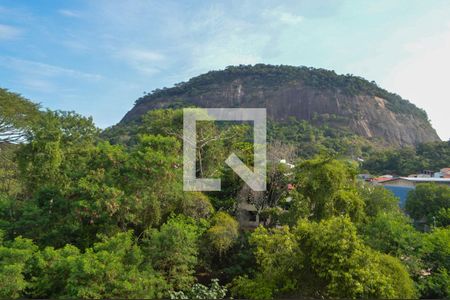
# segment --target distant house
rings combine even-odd
[[[450,178],[450,168],[444,168],[439,171],[441,172],[436,172],[433,177],[438,178]]]
[[[238,204],[237,217],[241,227],[246,229],[251,228],[255,228],[260,224],[260,220],[257,219],[258,212],[255,206],[247,201],[243,201]]]
[[[450,178],[446,178],[426,177],[396,177],[398,178],[393,178],[379,182],[379,184],[383,185],[384,186],[397,186],[410,187],[414,187],[418,184],[423,183],[434,183],[441,184],[450,185]]]
[[[387,180],[380,181],[376,183],[383,186],[387,189],[392,191],[400,200],[400,206],[403,207],[406,201],[407,195],[411,190],[415,189],[417,184],[426,183],[433,183],[449,185],[450,187],[450,178],[421,177],[400,177],[396,178],[392,178]]]
[[[412,174],[407,176],[410,178],[429,178],[433,177],[429,174]]]
[[[423,170],[421,173],[421,175],[424,175],[424,177],[432,177],[434,173],[434,171],[432,170]]]

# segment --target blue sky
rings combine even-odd
[[[339,73],[350,73],[374,80],[383,87],[399,94],[427,111],[434,127],[443,139],[450,139],[449,115],[450,111],[449,78],[447,72],[450,68],[450,1],[379,0],[329,1],[135,1],[104,0],[88,1],[34,1],[0,0],[0,86],[19,93],[52,109],[74,110],[85,115],[92,115],[97,125],[103,128],[117,123],[143,93],[179,82],[212,69],[221,69],[228,65],[260,63],[302,65],[332,69]]]

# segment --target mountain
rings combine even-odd
[[[349,75],[338,75],[334,71],[306,67],[280,66],[259,64],[252,66],[244,65],[228,67],[224,70],[209,72],[178,84],[171,88],[158,89],[138,99],[133,108],[125,116],[119,124],[125,124],[139,120],[141,116],[150,110],[165,108],[175,108],[191,106],[215,108],[230,107],[267,108],[268,117],[273,121],[282,123],[293,117],[298,120],[305,120],[316,126],[328,126],[350,132],[385,145],[398,146],[405,146],[440,140],[436,132],[432,127],[425,111],[406,100],[377,86],[375,82],[370,82],[360,77]]]

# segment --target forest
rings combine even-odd
[[[398,207],[398,199],[386,189],[356,180],[356,174],[368,170],[377,175],[389,171],[403,176],[417,167],[432,168],[450,163],[450,144],[446,142],[424,144],[414,148],[380,150],[370,148],[365,141],[327,128],[315,128],[304,122],[291,121],[290,125],[269,124],[267,192],[252,192],[224,162],[230,153],[236,153],[249,167],[254,163],[250,124],[220,124],[202,121],[198,126],[198,176],[222,178],[222,192],[183,192],[182,109],[152,110],[131,128],[99,130],[92,120],[76,113],[46,110],[15,93],[0,88],[0,298],[80,298],[215,299],[234,298],[265,299],[295,297],[324,298],[450,298],[450,186],[423,183],[409,194],[404,211]],[[239,213],[244,202],[256,208],[257,227],[244,226]],[[368,157],[362,165],[353,158],[366,151]],[[283,159],[293,163],[293,169],[279,161]],[[291,140],[302,142],[302,147]]]

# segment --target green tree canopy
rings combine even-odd
[[[415,296],[414,285],[406,270],[396,258],[384,256],[364,245],[363,241],[357,235],[356,228],[347,217],[335,217],[319,222],[311,222],[303,219],[292,229],[285,227],[269,231],[263,227],[258,228],[252,236],[252,241],[256,246],[255,253],[260,271],[254,280],[242,278],[236,280],[239,287],[244,282],[256,287],[263,285],[271,292],[266,296],[302,296],[352,298],[410,298]],[[235,290],[238,294],[245,297],[255,298],[259,295],[257,291],[248,291],[247,295]]]
[[[0,88],[0,144],[6,142],[13,143],[19,141],[25,137],[25,133],[30,127],[38,119],[40,114],[39,109],[39,105],[32,102],[15,93],[10,92],[6,89]]]
[[[444,227],[450,225],[450,187],[448,186],[431,183],[427,184],[419,184],[415,190],[411,191],[408,195],[405,206],[406,211],[414,220],[421,222],[423,221],[430,225],[442,226]]]
[[[238,237],[239,224],[233,217],[228,214],[224,212],[219,212],[212,218],[212,227],[208,229],[207,234],[209,241],[211,244],[213,249],[219,253],[219,255],[223,255],[226,251],[230,249]]]
[[[364,215],[364,202],[358,193],[355,180],[356,168],[348,162],[332,159],[316,158],[300,163],[295,170],[295,183],[297,194],[294,194],[294,201],[300,202],[300,206],[305,207],[301,211],[307,214],[302,216],[315,220],[319,220],[339,215],[350,215],[354,220],[358,220]]]
[[[205,224],[199,224],[192,219],[180,215],[171,218],[158,229],[150,229],[146,234],[144,240],[144,253],[155,269],[160,270],[167,281],[175,290],[188,290],[195,281],[194,274],[196,265],[198,261],[198,256],[199,250],[198,239],[205,229]]]

